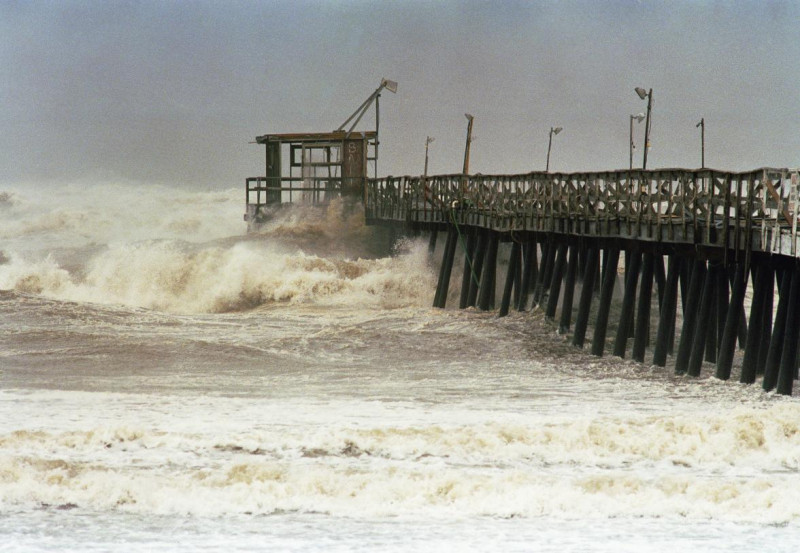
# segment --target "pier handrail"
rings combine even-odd
[[[505,175],[464,175],[459,173],[424,177],[406,176],[369,179],[364,197],[367,221],[404,221],[410,223],[445,224],[449,221],[503,231],[538,231],[681,242],[727,247],[736,250],[753,248],[796,255],[798,183],[798,171],[794,169],[762,168],[741,173],[706,169],[670,169],[559,173],[536,172]],[[754,228],[759,231],[757,243],[751,243]]]

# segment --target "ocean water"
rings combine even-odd
[[[386,256],[387,232],[363,226],[361,215],[334,204],[326,212],[300,208],[285,212],[260,233],[246,235],[240,189],[204,191],[130,183],[97,185],[0,185],[0,551],[756,551],[795,551],[800,538],[800,402],[711,377],[707,366],[699,379],[674,377],[671,371],[575,349],[536,310],[499,319],[492,313],[431,309],[438,264],[428,258],[426,239],[400,238]],[[449,306],[456,303],[459,279],[454,277]]]

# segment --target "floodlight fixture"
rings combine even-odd
[[[640,123],[641,121],[645,119],[645,115],[642,113],[640,113],[636,115],[631,115],[631,117]]]
[[[563,127],[551,127],[550,129],[547,155],[546,168],[546,172],[549,172],[549,167],[550,155],[552,143],[552,138],[554,134],[556,135],[560,133],[563,129]]]
[[[378,99],[384,87],[391,92],[396,94],[398,83],[384,78],[383,78],[379,86],[350,116],[336,131],[342,131],[350,121],[355,120],[349,129],[346,134],[347,138],[352,133],[355,127],[374,101],[376,104],[376,141],[377,137],[379,124],[379,108]]]
[[[427,177],[428,167],[428,154],[429,144],[431,143],[436,139],[433,137],[427,136],[426,140],[425,153],[424,175],[426,177]]]
[[[394,81],[383,78],[381,82],[381,87],[385,88],[391,92],[396,93],[398,85],[398,83]]]
[[[642,170],[646,169],[647,155],[650,145],[649,137],[651,125],[651,114],[653,99],[653,89],[646,90],[640,87],[636,87],[635,91],[642,101],[646,98],[648,102],[647,107],[645,127],[645,136],[643,152],[643,161]]]

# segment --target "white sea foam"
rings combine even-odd
[[[126,204],[137,191],[118,186],[86,190],[84,195],[73,189],[59,198],[65,202],[27,220],[24,209],[0,230],[0,235],[13,239],[37,242],[39,247],[21,246],[4,252],[5,263],[0,264],[0,288],[72,301],[111,303],[176,312],[220,312],[237,311],[271,303],[312,303],[394,307],[426,305],[435,281],[421,243],[405,242],[398,256],[368,259],[351,256],[370,248],[374,232],[363,225],[363,213],[357,210],[348,213],[340,202],[325,210],[309,207],[284,211],[256,235],[244,236],[241,223],[231,224],[231,219],[240,220],[241,205],[237,203],[235,218],[230,212],[232,199],[228,192],[196,193],[160,188],[148,188],[144,200]],[[42,248],[53,232],[74,247],[66,252]],[[114,200],[109,207],[99,201],[80,208],[68,204],[92,197],[102,190],[102,198]],[[98,245],[89,251],[74,250],[76,234]]]
[[[0,266],[0,287],[64,300],[120,304],[176,312],[220,312],[237,311],[271,303],[309,303],[391,308],[426,305],[436,276],[429,267],[421,244],[411,244],[402,255],[377,259],[344,259],[326,258],[297,251],[289,253],[268,244],[258,244],[253,241],[226,246],[207,245],[200,248],[187,248],[185,244],[173,241],[149,241],[110,247],[90,259],[85,266],[72,273],[62,267],[51,257],[29,263],[12,256],[10,262]]]
[[[331,414],[355,409],[360,415],[321,417],[320,405],[296,400],[293,413],[274,405],[257,422],[224,418],[212,433],[204,421],[219,417],[220,402],[189,402],[197,412],[161,428],[147,424],[148,412],[170,398],[152,398],[147,407],[128,414],[110,405],[104,419],[129,418],[92,427],[66,422],[50,430],[22,429],[0,435],[0,505],[73,505],[83,509],[163,514],[231,515],[236,513],[315,512],[354,517],[387,517],[425,514],[435,517],[468,516],[586,518],[633,516],[724,520],[778,524],[800,520],[800,508],[794,500],[800,491],[800,406],[784,402],[765,409],[741,407],[726,413],[692,413],[670,416],[583,417],[573,420],[527,420],[509,413],[501,423],[495,414],[465,425],[460,414],[438,409],[427,414],[432,423],[404,424],[380,403],[328,404]],[[260,406],[241,400],[237,409],[258,411]],[[122,402],[147,399],[121,397]]]

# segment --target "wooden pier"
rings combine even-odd
[[[459,308],[498,309],[500,316],[537,307],[557,323],[577,347],[584,347],[592,313],[591,353],[602,357],[610,345],[613,354],[664,367],[672,355],[676,373],[698,377],[703,363],[714,363],[716,377],[725,380],[731,377],[735,348],[743,349],[739,382],[754,383],[759,375],[764,389],[790,395],[798,372],[798,339],[800,335],[800,265],[798,261],[798,170],[764,168],[743,173],[680,169],[583,173],[532,173],[517,175],[451,175],[365,179],[364,198],[367,224],[397,225],[410,232],[430,231],[432,252],[438,233],[447,234],[433,306],[445,308],[457,250],[464,254]],[[494,304],[500,248],[508,260],[499,306]],[[612,312],[611,307],[617,278],[622,278],[621,310]],[[655,309],[658,313],[656,328],[650,328]],[[624,271],[617,270],[624,258]]]

